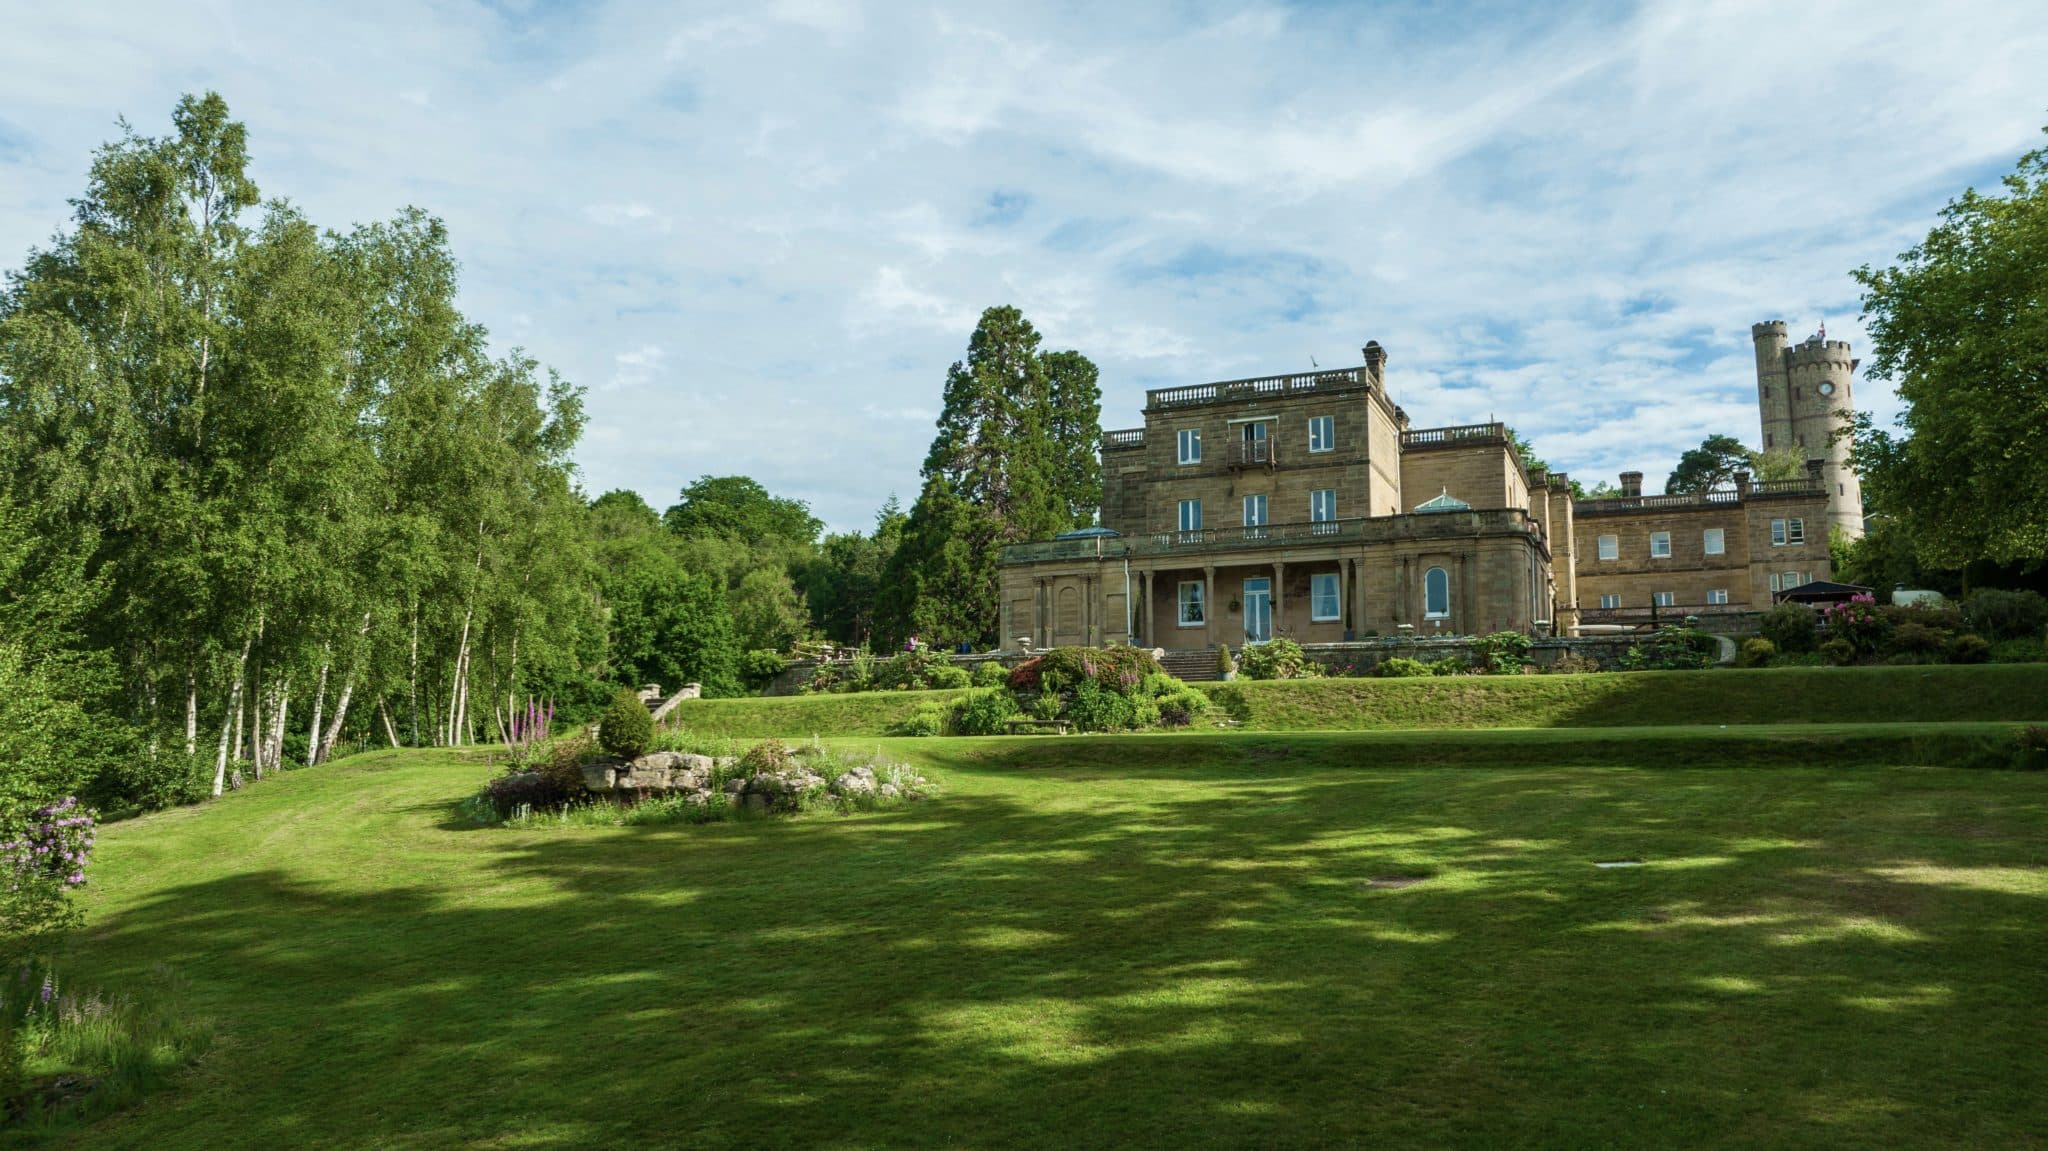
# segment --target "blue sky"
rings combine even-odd
[[[1963,186],[1992,184],[2048,122],[2048,25],[2035,2],[1584,5],[884,4],[820,0],[745,3],[34,3],[0,0],[0,267],[63,226],[94,146],[117,135],[116,117],[161,133],[178,93],[216,88],[250,127],[258,183],[330,227],[387,217],[413,203],[446,218],[465,266],[464,308],[494,333],[588,387],[592,423],[579,457],[589,491],[631,486],[661,508],[695,475],[745,473],[810,504],[834,527],[864,526],[891,491],[913,498],[943,379],[985,305],[1016,303],[1056,347],[1078,347],[1103,368],[1105,427],[1136,426],[1144,388],[1354,363],[1368,338],[1387,345],[1394,393],[1420,425],[1508,419],[1553,463],[1591,481],[1633,467],[1660,479],[1683,448],[1718,430],[1757,438],[1749,323],[1772,317],[1864,344],[1851,269],[1908,248]],[[1888,419],[1890,389],[1872,381],[1857,396]]]

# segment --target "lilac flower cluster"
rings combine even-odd
[[[27,827],[9,839],[0,842],[0,868],[19,878],[38,876],[55,878],[68,888],[84,885],[86,868],[95,841],[96,819],[94,812],[80,804],[75,797],[68,796],[31,813]]]

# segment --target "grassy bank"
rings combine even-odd
[[[87,1148],[806,1146],[2012,1147],[2039,1143],[2048,1009],[2048,774],[1874,766],[1837,729],[1674,731],[1244,734],[1179,737],[891,741],[941,781],[942,797],[909,810],[689,827],[523,830],[468,828],[451,813],[488,769],[446,753],[378,752],[104,830],[76,975],[105,987],[133,985],[167,963],[221,1040],[181,1085],[80,1135]],[[1416,767],[1415,757],[1490,746],[1521,766]],[[1724,769],[1788,746],[1804,747],[1766,772]],[[1969,727],[1891,732],[1903,739],[1976,738]]]
[[[1678,725],[1980,721],[2048,723],[2048,664],[1856,668],[1812,668],[1400,679],[1345,679],[1200,685],[1241,699],[1246,728],[1258,730],[1344,730],[1486,728],[1635,727]],[[952,692],[870,693],[686,702],[676,708],[677,720],[697,732],[740,737],[874,736],[887,734],[923,702],[955,698]]]

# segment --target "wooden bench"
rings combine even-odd
[[[1010,733],[1037,734],[1051,733],[1061,735],[1069,734],[1070,721],[1063,719],[1042,719],[1031,717],[1013,717],[1005,721],[1005,725]]]

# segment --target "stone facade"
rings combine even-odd
[[[1754,615],[1792,575],[1826,579],[1828,527],[1843,522],[1854,478],[1817,433],[1847,405],[1846,358],[1825,342],[1777,352],[1785,379],[1766,374],[1765,325],[1758,325],[1759,384],[1765,427],[1812,449],[1807,478],[1689,496],[1644,497],[1639,473],[1628,473],[1621,498],[1574,502],[1568,475],[1528,469],[1499,422],[1417,430],[1385,391],[1386,350],[1368,343],[1361,367],[1149,391],[1143,427],[1104,434],[1101,531],[1005,548],[1000,585],[1004,649],[1127,642],[1170,649],[1211,648],[1284,636],[1305,644],[1338,643],[1373,634],[1419,638],[1510,631],[1566,634],[1583,623],[1640,623],[1660,615]]]

